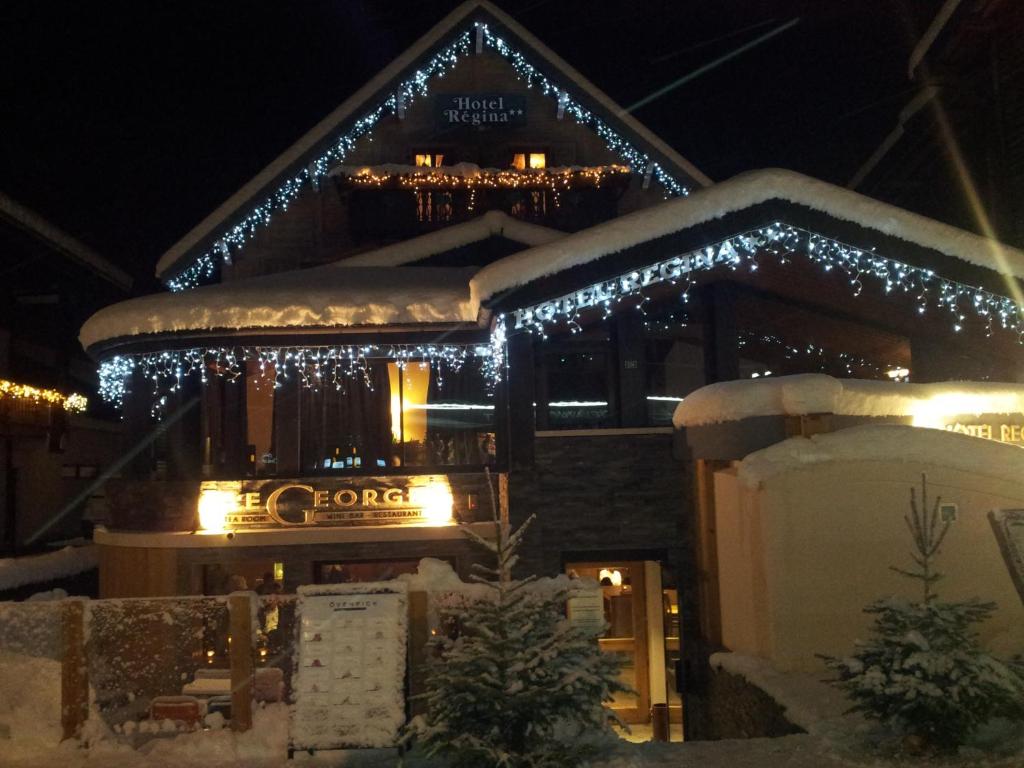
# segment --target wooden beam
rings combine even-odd
[[[254,673],[252,628],[253,624],[251,602],[256,596],[251,593],[236,593],[229,596],[230,633],[230,649],[231,695],[232,702],[231,721],[232,730],[239,732],[248,731],[252,726],[253,677]]]
[[[85,634],[84,621],[85,601],[80,599],[65,600],[61,606],[62,646],[61,671],[61,720],[63,739],[77,738],[88,717],[89,701],[88,666],[85,651]]]
[[[646,399],[647,371],[643,316],[638,312],[625,311],[617,315],[613,327],[613,334],[617,356],[618,404],[618,424],[622,427],[647,426],[647,404]]]
[[[726,282],[716,282],[701,288],[700,293],[702,316],[705,383],[735,380],[740,377],[737,315],[736,310],[736,290],[733,284]]]
[[[714,489],[714,472],[727,466],[728,462],[714,460],[698,459],[695,466],[696,488],[695,500],[696,516],[695,556],[698,572],[698,611],[701,635],[711,649],[721,648],[722,644],[721,611]]]
[[[509,336],[507,345],[508,365],[508,432],[509,462],[511,468],[532,468],[534,461],[534,404],[535,399],[534,382],[534,361],[533,338],[530,333],[520,333]]]

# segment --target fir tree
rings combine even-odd
[[[560,768],[577,765],[586,757],[586,736],[608,730],[609,714],[602,705],[614,692],[626,689],[618,680],[618,660],[600,651],[595,636],[573,627],[564,616],[568,591],[541,589],[534,577],[518,580],[511,575],[518,558],[516,552],[533,517],[515,532],[495,519],[496,538],[490,542],[465,529],[467,535],[492,552],[497,562],[494,569],[479,567],[473,579],[491,588],[490,598],[474,603],[462,618],[462,632],[456,640],[441,640],[438,655],[428,670],[425,686],[426,714],[413,719],[406,730],[406,740],[416,740],[429,756],[441,755],[455,768]]]
[[[978,726],[997,716],[1011,719],[1024,718],[1024,670],[1019,665],[1003,663],[980,648],[974,626],[990,617],[997,606],[975,599],[957,602],[940,602],[933,586],[942,576],[935,569],[933,561],[950,528],[950,521],[941,521],[939,497],[929,509],[926,476],[922,475],[920,505],[914,488],[911,492],[911,512],[904,517],[915,547],[911,555],[915,567],[891,569],[919,583],[922,591],[920,602],[894,598],[874,601],[864,611],[875,616],[871,640],[860,644],[851,658],[824,657],[827,666],[839,674],[835,682],[855,702],[851,710],[884,723],[905,738],[905,744],[915,751],[927,749],[951,749],[962,743]]]

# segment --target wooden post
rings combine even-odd
[[[252,725],[252,708],[254,664],[253,655],[252,609],[251,602],[256,597],[251,593],[234,593],[229,598],[230,634],[230,657],[232,710],[231,725],[233,730],[240,732],[248,731]]]
[[[696,463],[696,508],[697,516],[696,557],[700,582],[698,586],[700,623],[702,636],[711,648],[721,648],[722,638],[718,559],[715,514],[714,483],[714,472],[727,464],[727,462],[698,459]]]
[[[532,468],[534,461],[534,402],[533,337],[528,332],[509,335],[507,346],[508,364],[507,373],[508,377],[508,437],[510,469]]]
[[[736,292],[734,283],[716,282],[702,288],[701,293],[702,322],[705,377],[705,384],[723,381],[736,380],[740,376],[739,361],[738,332],[736,310]]]
[[[85,651],[84,620],[85,602],[79,599],[63,601],[62,610],[61,721],[64,739],[76,738],[81,734],[81,729],[88,717],[88,680],[87,659]]]
[[[409,592],[408,612],[409,610],[408,623],[409,711],[410,717],[425,712],[425,702],[412,698],[424,692],[424,681],[425,667],[428,657],[429,628],[428,623],[428,593],[423,591]]]
[[[617,354],[619,394],[618,401],[619,410],[618,425],[622,427],[647,426],[647,403],[646,399],[647,371],[643,318],[638,312],[624,312],[616,317],[613,330]]]

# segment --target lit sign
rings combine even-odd
[[[1024,423],[1010,423],[999,421],[980,420],[976,418],[967,419],[962,416],[953,421],[942,426],[947,431],[1005,443],[1024,445]]]
[[[518,125],[524,124],[526,120],[526,101],[524,95],[502,94],[440,94],[435,97],[435,110],[438,123],[443,126],[465,125],[469,126]]]
[[[674,281],[692,272],[711,269],[720,264],[735,264],[741,259],[730,239],[715,246],[708,246],[685,255],[676,256],[619,276],[613,279],[594,284],[556,299],[515,310],[515,329],[554,321],[558,316],[572,318],[578,310],[600,305],[608,305],[615,300],[635,293],[641,288],[659,283]],[[753,234],[741,238],[745,250],[753,250],[770,242],[768,236]]]
[[[454,522],[456,502],[446,477],[440,476],[382,477],[339,479],[257,480],[223,483],[204,483],[200,495],[198,512],[200,527],[208,532],[254,528],[329,526],[373,526],[401,524],[449,525]]]

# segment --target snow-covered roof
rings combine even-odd
[[[216,236],[245,205],[262,195],[290,169],[303,166],[345,124],[353,120],[375,99],[388,95],[393,83],[414,67],[456,28],[478,17],[490,18],[520,39],[531,57],[537,59],[545,70],[554,73],[605,111],[679,172],[701,185],[711,184],[710,179],[541,42],[511,17],[486,0],[470,0],[459,6],[296,142],[170,248],[158,261],[156,273],[159,278],[175,269],[192,251]]]
[[[828,183],[789,170],[765,169],[745,173],[682,197],[622,216],[567,236],[551,243],[509,256],[482,269],[471,281],[473,301],[482,302],[504,291],[626,249],[635,245],[677,232],[771,200],[778,200],[796,204],[991,270],[1024,278],[1024,252],[985,238]]]
[[[405,265],[492,237],[503,237],[530,247],[544,244],[566,236],[564,232],[515,219],[501,211],[490,211],[477,218],[388,246],[340,260],[334,264],[340,267],[372,266],[388,267]]]
[[[876,425],[858,426],[809,437],[794,437],[750,454],[739,463],[738,477],[747,487],[756,487],[767,479],[783,473],[834,462],[868,461],[886,463],[911,463],[938,466],[1002,480],[1024,477],[1024,449],[1017,446],[937,429],[921,429],[904,425]]]
[[[1009,384],[985,382],[948,382],[921,384],[834,378],[824,374],[799,374],[795,375],[723,382],[708,385],[687,396],[676,408],[672,421],[677,428],[699,426],[761,416],[800,415],[823,413],[869,417],[911,417],[917,426],[933,426],[941,424],[944,417],[965,414],[1001,414],[1024,413],[1024,384]]]
[[[161,293],[117,303],[97,312],[82,327],[79,338],[84,347],[115,338],[145,334],[194,331],[368,326],[475,322],[478,314],[469,299],[468,279],[473,269],[409,267],[337,269],[333,264],[325,266],[239,280],[178,293]]]

